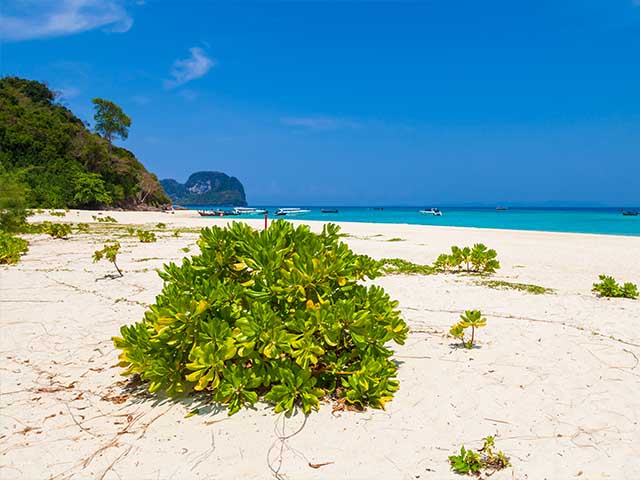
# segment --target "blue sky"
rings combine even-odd
[[[116,101],[133,119],[128,141],[120,142],[161,178],[184,180],[195,170],[219,170],[238,177],[245,186],[250,204],[420,205],[470,203],[594,203],[614,205],[640,205],[640,0],[446,1],[374,3],[254,2],[71,0],[46,1],[4,0],[0,11],[1,75],[17,75],[43,81],[62,94],[60,100],[85,120],[92,121],[91,98],[101,97]]]

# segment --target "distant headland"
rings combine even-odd
[[[170,197],[174,204],[187,205],[237,206],[247,206],[244,188],[241,182],[235,177],[231,177],[224,173],[211,171],[201,171],[192,174],[188,179],[186,183],[182,184],[173,179],[162,179],[160,183],[167,195]]]
[[[147,170],[131,151],[112,144],[115,138],[126,139],[132,120],[113,102],[99,98],[92,99],[95,109],[94,132],[67,108],[56,100],[56,94],[43,83],[16,77],[0,78],[0,186],[0,206],[7,202],[19,203],[29,207],[70,208],[101,208],[148,209],[160,207],[170,203],[155,175]]]

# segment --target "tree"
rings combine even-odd
[[[111,205],[112,199],[105,187],[104,182],[99,174],[87,173],[79,173],[75,179],[74,186],[74,190],[75,194],[73,200],[79,206],[96,207],[102,205]]]
[[[18,174],[7,173],[1,163],[0,165],[0,229],[9,232],[18,232],[22,230],[26,224],[26,218],[28,214],[26,207],[26,198],[28,190]]]
[[[94,98],[92,101],[95,107],[94,121],[96,122],[95,127],[95,131],[100,134],[108,141],[109,149],[111,149],[113,136],[118,137],[124,140],[128,137],[128,130],[131,124],[131,119],[123,111],[119,106],[112,102],[101,98]]]

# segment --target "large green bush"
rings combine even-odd
[[[124,375],[139,374],[153,392],[163,389],[173,396],[195,389],[211,392],[213,399],[228,405],[230,415],[245,405],[252,405],[261,397],[274,404],[276,411],[291,411],[299,405],[305,413],[318,406],[321,398],[332,397],[360,407],[383,408],[398,388],[395,363],[390,359],[392,352],[386,345],[391,341],[402,344],[409,330],[396,309],[397,305],[380,287],[361,285],[360,280],[379,276],[380,264],[367,256],[355,255],[339,238],[337,225],[326,225],[321,234],[312,234],[307,226],[293,227],[289,222],[275,221],[267,230],[259,232],[240,222],[224,229],[217,227],[204,229],[199,240],[200,255],[183,259],[182,265],[168,264],[160,274],[166,284],[140,323],[120,328],[122,337],[114,338],[115,347],[122,349],[120,366],[126,367]]]

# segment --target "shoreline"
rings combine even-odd
[[[640,233],[634,234],[578,232],[570,232],[550,230],[504,228],[469,226],[441,225],[431,225],[411,223],[398,223],[333,220],[308,220],[301,216],[284,217],[268,216],[269,224],[273,221],[282,219],[293,223],[316,224],[334,223],[339,225],[354,226],[382,226],[423,227],[437,229],[445,229],[471,231],[476,230],[481,231],[520,233],[560,235],[575,235],[580,236],[636,238],[640,237]],[[190,209],[169,211],[155,210],[88,210],[70,209],[68,213],[81,212],[94,215],[125,214],[166,214],[171,216],[175,215],[185,218],[200,219],[204,222],[226,222],[241,221],[249,223],[259,223],[264,226],[264,217],[260,216],[243,215],[222,217],[202,217],[197,214],[197,210]],[[62,217],[50,216],[45,213],[29,217],[30,220],[36,216],[47,217],[46,220],[61,223],[73,221],[71,217]],[[211,224],[203,223],[203,227]]]

